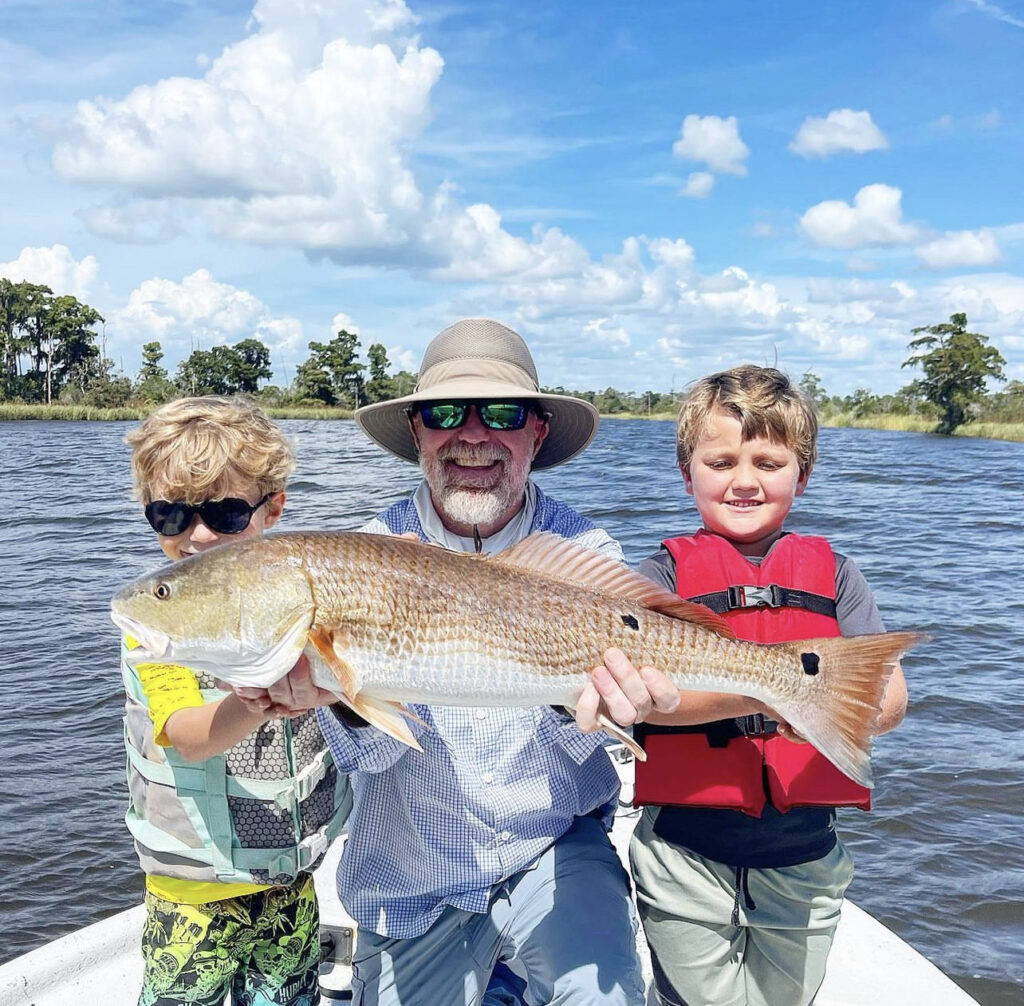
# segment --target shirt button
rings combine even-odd
[[[511,832],[506,830],[501,833],[499,837],[503,842],[507,842],[511,840],[513,836]]]
[[[481,720],[485,719],[489,711],[485,709],[478,709],[476,714],[478,719]]]
[[[486,784],[491,784],[493,781],[493,774],[487,771],[482,777],[482,781]]]

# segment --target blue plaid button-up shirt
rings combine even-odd
[[[320,724],[340,770],[351,772],[354,804],[337,878],[339,898],[359,925],[391,938],[410,938],[424,933],[448,905],[472,912],[486,912],[495,886],[533,864],[579,817],[597,812],[609,827],[620,783],[604,750],[602,734],[580,734],[573,721],[548,708],[459,708],[416,705],[411,707],[431,728],[409,723],[423,749],[422,755],[372,727],[353,728],[338,719],[330,709],[319,709]],[[536,510],[530,531],[549,530],[622,561],[620,546],[590,521],[536,489]],[[381,533],[423,532],[411,498],[394,505],[364,529]]]

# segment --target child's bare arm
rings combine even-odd
[[[249,708],[234,694],[205,703],[196,675],[189,669],[175,664],[145,663],[138,666],[142,687],[149,701],[150,715],[153,720],[155,739],[158,744],[173,746],[181,756],[191,761],[199,761],[224,751],[238,743],[271,716],[268,712]]]
[[[647,722],[662,725],[689,726],[752,715],[760,713],[777,720],[779,716],[761,702],[751,697],[726,693],[691,691],[680,691],[680,705],[671,713],[652,713],[647,718]]]
[[[235,695],[229,695],[215,702],[180,709],[171,714],[166,720],[164,734],[181,756],[190,761],[201,761],[223,752],[240,742],[269,718],[267,713],[250,709]]]

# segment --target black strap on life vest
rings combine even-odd
[[[686,598],[691,602],[703,605],[720,614],[739,609],[763,607],[791,607],[800,608],[836,619],[836,605],[834,599],[798,589],[782,587],[775,583],[767,585],[734,585],[722,590]]]

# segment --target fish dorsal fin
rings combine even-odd
[[[556,579],[567,581],[602,594],[622,598],[661,614],[700,625],[726,638],[736,638],[725,620],[705,606],[686,601],[615,560],[550,532],[536,532],[492,557],[488,560]]]

